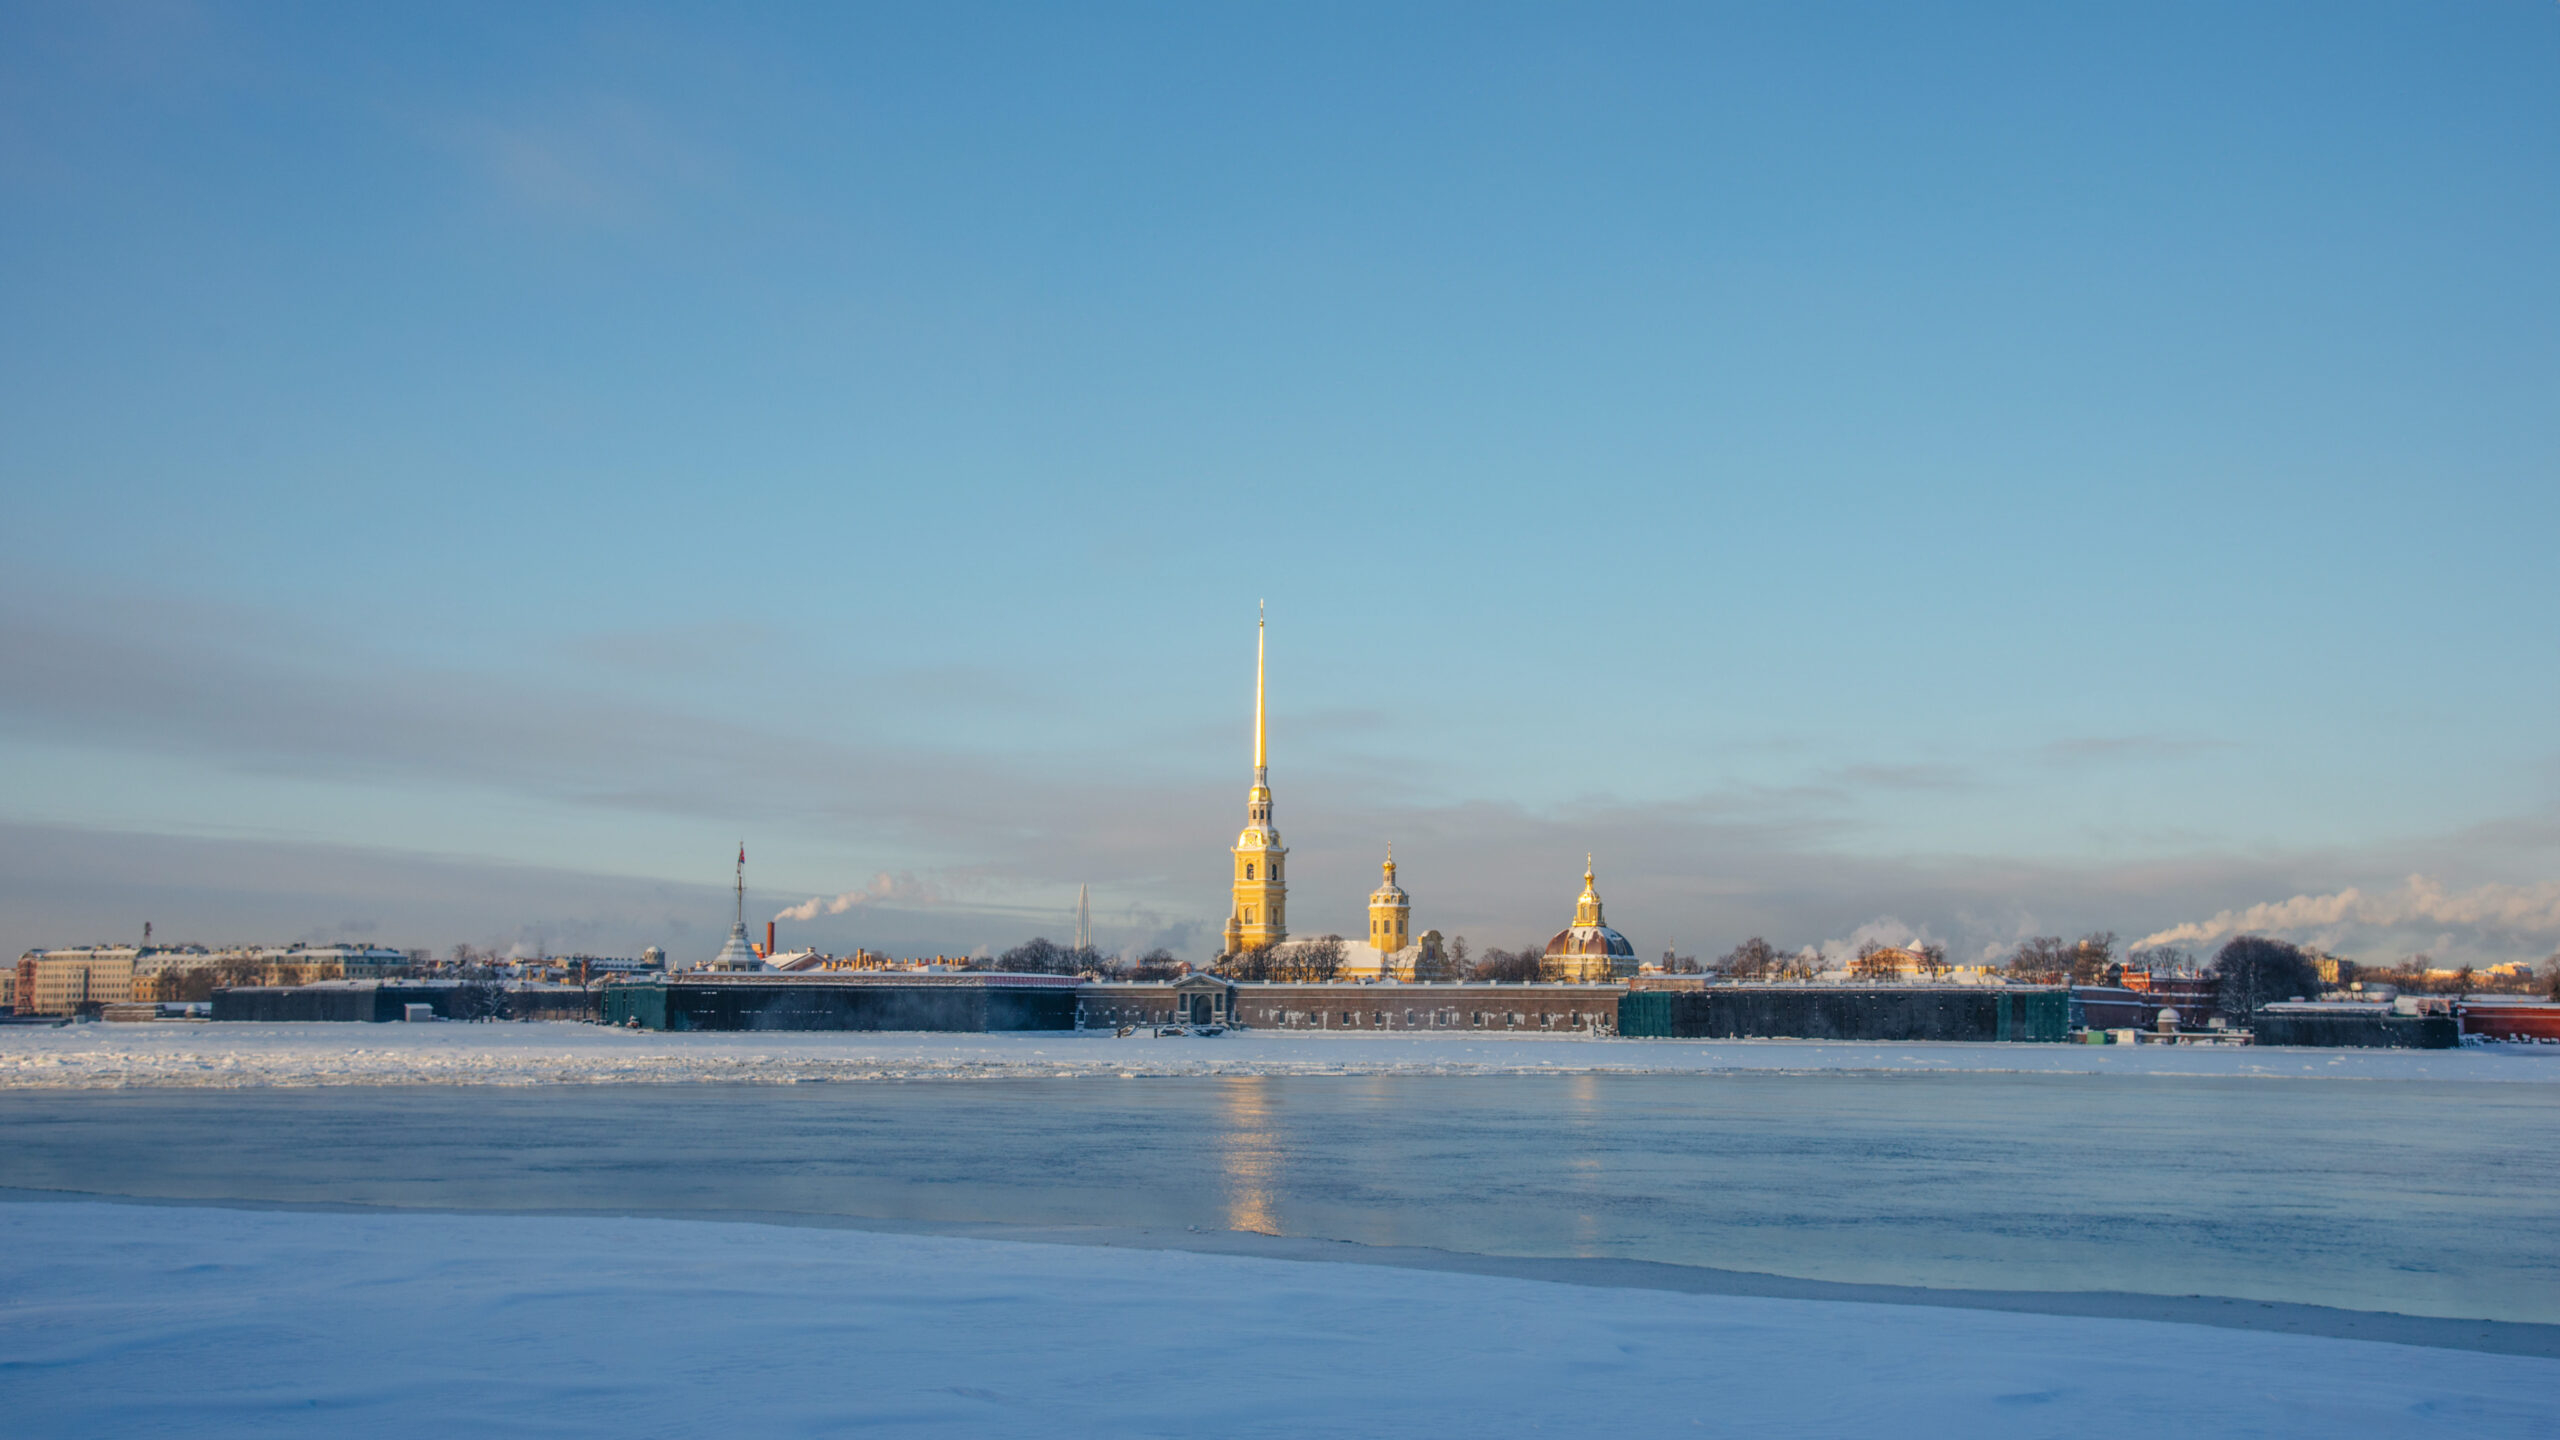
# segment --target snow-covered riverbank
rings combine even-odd
[[[1033,1076],[1484,1074],[1596,1071],[1675,1072],[1830,1070],[2278,1077],[2560,1082],[2560,1047],[2504,1046],[2433,1052],[2160,1047],[1643,1040],[1266,1032],[1180,1039],[1055,1032],[989,1035],[823,1033],[673,1034],[619,1031],[584,1024],[284,1025],[146,1023],[0,1028],[0,1089],[448,1084],[770,1083]]]
[[[691,1221],[402,1213],[358,1214],[34,1203],[0,1205],[0,1384],[14,1435],[342,1436],[835,1434],[1085,1436],[1895,1435],[1900,1436],[2548,1435],[2559,1360],[2133,1320],[1604,1288],[1501,1277],[1219,1255]]]

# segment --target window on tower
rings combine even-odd
[[[1252,880],[1256,878],[1256,867],[1254,862],[1247,862],[1245,866],[1245,879]]]

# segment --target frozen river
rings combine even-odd
[[[0,1093],[0,1185],[14,1190],[162,1199],[510,1211],[838,1217],[857,1221],[1253,1231],[1494,1255],[1634,1258],[1829,1281],[1945,1288],[2203,1294],[2465,1318],[2560,1322],[2560,1085],[2067,1075],[1720,1072],[1708,1074],[1257,1076],[831,1084]]]

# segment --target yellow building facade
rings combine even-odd
[[[1249,792],[1247,823],[1231,853],[1233,858],[1231,912],[1224,930],[1224,949],[1229,954],[1266,948],[1287,938],[1284,864],[1287,851],[1272,821],[1272,798],[1267,775],[1266,678],[1265,624],[1258,620],[1254,736],[1254,784]]]

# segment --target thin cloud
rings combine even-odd
[[[2143,761],[2171,758],[2200,752],[2233,748],[2229,742],[2199,738],[2146,734],[2129,735],[2068,737],[2040,745],[2034,753],[2051,762],[2070,764],[2088,764]]]
[[[1837,784],[1843,788],[1864,790],[1931,791],[1953,791],[1977,788],[1982,783],[1977,775],[1964,767],[1939,763],[1916,763],[1890,764],[1872,763],[1843,767],[1831,773]]]
[[[620,226],[647,223],[702,200],[713,181],[733,168],[719,150],[649,106],[607,92],[555,98],[509,111],[491,110],[440,116],[418,125],[428,140],[460,159],[468,172],[515,209],[556,222]]]

